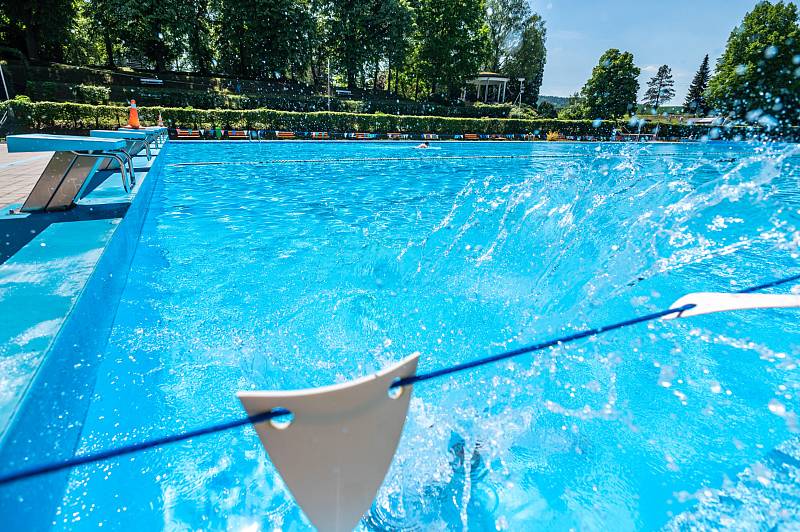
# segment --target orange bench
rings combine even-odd
[[[183,129],[177,129],[177,139],[200,139],[200,132],[195,130],[187,129],[189,130]]]
[[[466,140],[479,140],[479,138],[480,138],[478,134],[464,134],[463,137]]]
[[[243,131],[232,130],[228,131],[228,139],[234,140],[241,139],[247,140],[249,139],[249,135],[247,131]]]
[[[276,137],[279,139],[293,139],[296,137],[295,136],[294,132],[288,131],[276,131]]]

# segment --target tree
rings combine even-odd
[[[757,4],[754,9],[745,16],[741,25],[733,30],[728,40],[725,52],[718,61],[715,74],[709,82],[707,94],[710,104],[722,112],[737,118],[746,118],[770,126],[800,123],[800,77],[797,72],[798,66],[795,62],[800,54],[800,28],[796,4],[781,1],[774,4],[766,0]]]
[[[617,49],[609,49],[601,57],[597,66],[593,69],[591,77],[586,83],[581,91],[582,99],[581,108],[585,113],[583,118],[614,118],[622,116],[635,108],[639,84],[637,78],[640,73],[640,69],[634,65],[634,59],[632,54],[628,52],[621,52]]]
[[[397,92],[398,73],[402,71],[409,56],[411,48],[411,38],[414,25],[414,12],[410,5],[404,0],[400,0],[396,2],[385,2],[387,8],[386,30],[383,34],[383,38],[381,43],[382,53],[385,57],[387,69],[387,84],[386,91],[391,93],[392,75],[394,71],[395,92]]]
[[[521,101],[532,105],[536,104],[541,86],[546,58],[546,48],[545,44],[546,30],[543,19],[537,14],[533,14],[525,22],[519,43],[511,55],[504,70],[505,74],[512,78],[512,84],[516,89],[516,78],[525,78]]]
[[[226,29],[218,33],[218,45],[221,68],[228,74],[246,78],[263,80],[277,77],[285,77],[294,72],[302,70],[309,62],[311,46],[309,40],[314,27],[307,3],[291,0],[220,0],[218,14],[220,26]]]
[[[530,14],[530,8],[527,0],[488,0],[486,4],[486,17],[487,35],[489,42],[489,55],[487,59],[486,68],[494,72],[499,72],[504,65],[510,54],[516,47],[526,26],[526,22]]]
[[[187,34],[187,53],[192,64],[198,73],[202,75],[209,75],[211,72],[214,55],[212,47],[212,23],[209,16],[209,0],[190,0],[188,5],[194,17],[193,24],[189,25],[189,30]]]
[[[64,53],[64,61],[69,64],[84,65],[99,65],[104,63],[108,64],[106,51],[103,40],[97,30],[97,25],[92,15],[93,2],[89,0],[77,0],[75,4],[76,8],[76,15],[71,27],[70,36],[65,46]]]
[[[591,114],[587,105],[586,99],[581,92],[577,92],[568,98],[567,103],[563,108],[559,110],[557,115],[559,119],[571,120],[576,119],[584,119],[592,115]]]
[[[540,118],[550,119],[554,119],[558,117],[558,111],[554,104],[550,102],[546,101],[542,101],[538,103],[536,110]]]
[[[70,37],[71,23],[75,18],[77,12],[75,2],[71,0],[7,0],[1,3],[0,12],[7,28],[4,32],[7,36],[9,42],[17,42],[21,44],[22,52],[29,58],[35,60],[41,59],[58,61],[63,59],[64,48]]]
[[[648,88],[645,94],[644,102],[656,109],[661,105],[666,103],[672,99],[675,94],[674,87],[674,80],[669,65],[662,65],[658,70],[655,76],[648,81]]]
[[[124,0],[88,0],[86,8],[86,12],[87,16],[94,24],[95,29],[102,41],[105,54],[105,62],[107,67],[116,67],[115,55],[115,51],[120,42],[120,35],[123,33],[124,23],[117,14],[123,7]]]
[[[707,53],[701,64],[690,85],[684,105],[688,112],[703,115],[708,114],[708,106],[706,101],[705,94],[708,84],[710,76],[709,57]]]
[[[419,71],[434,93],[442,92],[449,96],[456,96],[462,87],[466,78],[475,74],[483,62],[488,44],[488,31],[484,22],[484,5],[482,0],[420,0],[417,19]]]

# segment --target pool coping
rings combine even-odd
[[[15,470],[37,463],[64,459],[73,455],[80,440],[85,414],[90,404],[102,350],[107,342],[113,325],[120,296],[127,282],[128,274],[150,202],[171,141],[166,141],[146,167],[137,167],[137,185],[129,194],[121,194],[100,190],[103,182],[118,188],[119,173],[110,173],[97,188],[96,198],[89,194],[79,202],[91,208],[109,201],[128,204],[121,216],[108,222],[111,227],[80,237],[85,240],[104,239],[99,255],[88,271],[63,315],[55,333],[41,352],[38,363],[26,384],[13,392],[17,397],[4,426],[0,428],[0,462],[4,469]],[[18,483],[10,490],[0,491],[0,515],[9,516],[13,523],[29,529],[48,528],[68,478],[67,474],[54,474],[42,478]],[[37,244],[35,237],[16,253]]]

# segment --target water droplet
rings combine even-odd
[[[766,48],[764,52],[764,56],[766,59],[770,59],[774,58],[777,54],[778,53],[778,49],[775,45],[771,45]]]
[[[773,399],[769,402],[768,407],[769,411],[776,415],[781,416],[786,415],[786,409],[784,405],[778,401]]]

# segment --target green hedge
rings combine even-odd
[[[175,127],[201,129],[215,127],[246,129],[346,132],[432,132],[442,134],[475,133],[486,134],[537,133],[543,136],[551,130],[566,135],[608,137],[614,128],[625,127],[625,122],[605,121],[597,127],[589,120],[461,118],[329,112],[294,112],[265,109],[247,110],[204,110],[188,108],[139,107],[139,116],[144,123],[155,124],[160,112],[166,124]],[[12,100],[0,103],[0,115],[10,106],[16,123],[15,132],[38,130],[53,131],[119,127],[127,122],[128,112],[126,108],[118,106]],[[698,137],[710,132],[708,127],[680,125],[660,125],[660,137]],[[718,130],[722,137],[731,137],[742,132],[743,128]],[[648,123],[641,132],[650,132],[654,126]]]
[[[120,105],[133,98],[141,106],[188,107],[203,109],[231,109],[244,110],[265,108],[285,111],[306,112],[324,111],[328,109],[328,97],[309,95],[281,95],[272,93],[256,94],[243,94],[206,90],[191,90],[159,87],[114,85],[110,87],[47,81],[27,81],[26,92],[33,101],[46,101],[103,104],[116,101]],[[493,105],[477,104],[469,106],[448,106],[431,103],[380,99],[358,100],[346,100],[331,97],[330,106],[332,111],[369,114],[376,113],[403,115],[506,118],[514,107],[510,105]]]
[[[54,82],[38,82],[28,81],[26,85],[26,90],[27,94],[32,100],[51,101],[56,101],[67,100],[80,103],[97,104],[104,104],[108,103],[111,96],[111,89],[107,87],[101,86],[80,84],[76,85],[72,85]]]

